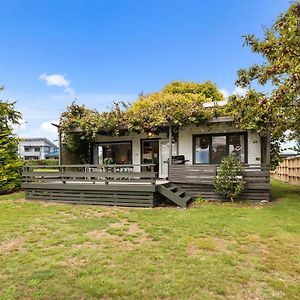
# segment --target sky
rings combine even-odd
[[[252,33],[262,38],[264,28],[270,26],[279,14],[287,9],[291,2],[280,0],[220,0],[216,1],[180,0],[50,0],[46,1],[30,0],[0,0],[0,35],[1,39],[0,56],[0,85],[5,85],[5,91],[0,94],[0,99],[17,101],[16,108],[24,115],[21,125],[16,127],[16,133],[22,137],[46,137],[52,141],[57,140],[57,131],[50,123],[58,123],[60,115],[73,101],[101,111],[108,109],[114,100],[133,102],[141,92],[148,93],[159,90],[168,83],[175,80],[181,80],[202,82],[208,80],[214,81],[225,96],[242,91],[235,87],[236,73],[238,69],[262,62],[262,58],[243,45],[243,35]]]

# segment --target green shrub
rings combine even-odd
[[[14,102],[5,102],[0,99],[0,194],[10,193],[20,188],[21,184],[21,177],[23,162],[22,160],[18,158],[18,144],[19,140],[13,133],[12,124],[18,124],[19,119],[21,118],[21,114],[14,110]]]
[[[48,160],[44,159],[46,160],[29,160],[25,161],[25,164],[31,166],[37,166],[42,165],[43,167],[43,165],[47,166],[52,165],[57,165],[59,164],[59,160],[57,159],[46,159]]]
[[[214,179],[214,185],[216,192],[224,196],[232,201],[239,196],[240,196],[244,189],[245,183],[241,176],[242,168],[240,161],[234,156],[228,156],[230,157],[225,157],[222,161],[216,176]]]

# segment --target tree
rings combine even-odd
[[[236,84],[242,87],[250,89],[244,97],[238,96],[231,97],[230,102],[232,114],[242,127],[251,127],[257,129],[263,137],[267,132],[271,132],[271,137],[275,144],[282,140],[285,136],[285,132],[290,132],[289,138],[293,138],[300,134],[300,1],[291,4],[287,11],[279,16],[271,28],[265,29],[264,34],[264,39],[261,40],[253,35],[249,35],[245,36],[245,45],[250,46],[253,52],[261,54],[265,60],[262,65],[254,65],[247,69],[240,69],[238,72],[238,78]],[[270,95],[254,91],[250,85],[255,82],[261,85],[272,84],[273,89]],[[239,117],[239,111],[243,112]],[[276,145],[272,148],[276,150]]]
[[[17,137],[13,133],[12,124],[18,124],[21,117],[21,114],[14,109],[15,102],[9,102],[0,100],[0,194],[7,193],[11,192],[19,188],[21,184],[21,172],[23,163],[18,157],[18,141]],[[3,87],[0,87],[0,90],[3,90]]]
[[[241,163],[238,158],[232,155],[223,159],[218,170],[217,175],[214,180],[214,186],[217,192],[222,195],[228,198],[233,202],[234,198],[240,196],[244,189],[245,181],[241,177],[242,168]]]

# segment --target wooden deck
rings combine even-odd
[[[213,180],[217,171],[217,166],[209,165],[202,166],[188,165],[172,165],[170,168],[170,175],[169,182],[164,180],[158,180],[154,171],[153,172],[153,165],[132,165],[128,166],[122,165],[118,166],[114,165],[95,166],[89,165],[73,165],[69,166],[33,166],[24,168],[22,179],[22,187],[25,191],[26,199],[35,200],[42,200],[69,203],[95,204],[117,206],[153,207],[165,200],[168,199],[180,207],[186,207],[192,198],[200,197],[209,200],[225,200],[214,191]],[[245,166],[242,174],[246,182],[245,190],[239,200],[269,200],[269,192],[270,188],[269,175],[270,173],[268,169],[260,166]],[[138,172],[136,166],[140,169],[146,166],[152,168],[152,170],[145,172]]]
[[[25,167],[23,172],[22,181],[22,187],[26,193],[26,199],[35,200],[43,200],[59,202],[72,203],[98,204],[102,205],[125,206],[152,207],[158,204],[159,198],[159,194],[156,187],[167,182],[157,180],[153,171],[147,172],[134,172],[132,166],[102,166],[72,165],[70,166],[53,166],[50,170],[46,170],[50,167]]]

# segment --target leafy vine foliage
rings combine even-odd
[[[175,127],[187,124],[194,124],[198,125],[213,117],[222,114],[222,109],[216,105],[214,108],[204,108],[203,103],[223,100],[223,96],[218,90],[215,84],[209,81],[201,83],[176,81],[167,85],[159,92],[152,93],[147,95],[141,95],[135,102],[130,105],[120,102],[114,102],[113,108],[109,111],[105,112],[99,112],[95,110],[88,109],[83,105],[72,103],[61,116],[60,124],[63,135],[64,142],[68,148],[74,151],[83,152],[82,146],[94,139],[97,133],[113,136],[126,135],[132,133],[151,133],[156,134],[167,130],[170,123]]]
[[[12,124],[18,124],[21,117],[21,114],[14,109],[15,102],[7,102],[0,99],[0,194],[7,193],[11,192],[19,188],[21,184],[21,172],[23,163],[18,157],[18,141],[17,137],[13,133]],[[0,87],[0,91],[4,88]]]

